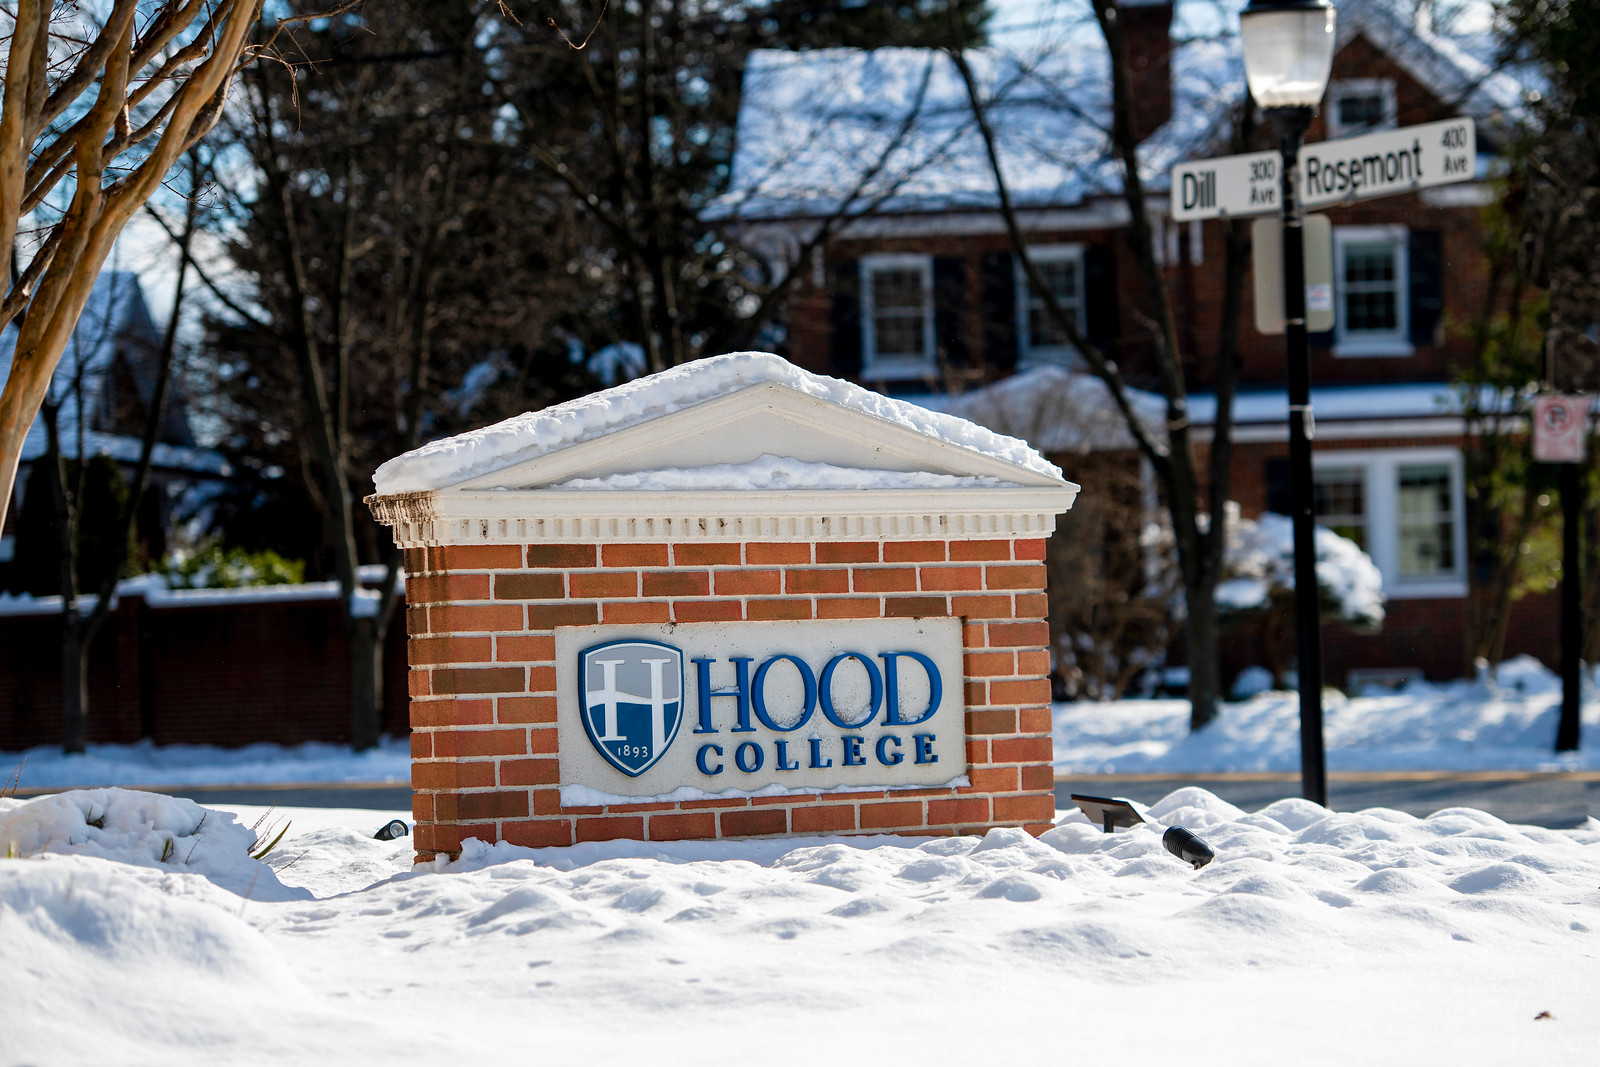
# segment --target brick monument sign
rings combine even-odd
[[[369,505],[406,553],[415,834],[419,855],[456,852],[467,837],[539,847],[613,838],[652,840],[830,833],[956,834],[1002,826],[1047,829],[1054,809],[1043,542],[1078,490],[1028,445],[961,420],[798,369],[775,355],[744,353],[700,361],[420,448],[379,468]]]

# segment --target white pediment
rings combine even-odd
[[[536,489],[578,479],[596,479],[618,474],[747,464],[769,455],[863,471],[924,472],[960,477],[989,478],[1015,485],[1062,487],[1064,480],[1009,461],[774,383],[763,383],[590,440],[458,483],[444,491]]]
[[[380,467],[370,505],[402,545],[565,540],[936,538],[959,536],[1042,536],[1054,528],[1054,515],[1069,508],[1078,489],[1029,445],[961,419],[897,401],[848,383],[807,373],[772,355],[740,354],[700,362],[425,447]]]

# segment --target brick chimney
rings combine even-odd
[[[1171,41],[1170,31],[1173,14],[1173,0],[1122,0],[1120,6],[1129,70],[1129,81],[1133,97],[1135,134],[1141,142],[1172,117]]]

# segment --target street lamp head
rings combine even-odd
[[[1240,14],[1244,64],[1250,90],[1258,105],[1264,109],[1289,108],[1313,108],[1320,102],[1328,82],[1335,45],[1335,11],[1329,0],[1253,0]]]

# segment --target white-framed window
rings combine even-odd
[[[1397,103],[1395,85],[1393,79],[1377,78],[1336,80],[1330,83],[1327,93],[1326,113],[1329,139],[1340,138],[1378,130],[1395,128],[1398,124]]]
[[[861,312],[863,375],[864,379],[923,378],[936,371],[932,290],[932,257],[919,254],[874,254],[861,257]]]
[[[1049,314],[1043,295],[1030,282],[1019,257],[1014,259],[1019,357],[1023,366],[1048,363],[1076,364],[1081,358]],[[1076,244],[1029,246],[1030,256],[1050,287],[1057,301],[1081,331],[1084,320],[1084,277],[1083,246]]]
[[[1408,231],[1404,226],[1392,225],[1337,227],[1333,232],[1336,299],[1335,354],[1343,356],[1406,356],[1415,351],[1409,339],[1409,294]]]
[[[1452,448],[1319,452],[1313,457],[1317,522],[1359,543],[1383,574],[1385,593],[1392,598],[1457,597],[1466,595],[1464,500],[1462,461],[1458,450]]]

